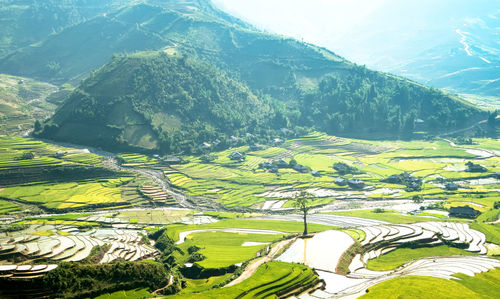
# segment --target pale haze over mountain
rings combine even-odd
[[[455,92],[496,96],[500,93],[500,0],[460,1],[444,0],[440,1],[422,0],[399,1],[393,0],[258,0],[251,1],[239,0],[212,0],[220,8],[249,22],[261,29],[293,37],[328,48],[350,60],[380,70],[399,74],[429,85],[450,90]]]

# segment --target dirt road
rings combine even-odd
[[[272,261],[279,252],[289,244],[296,239],[290,239],[288,240],[284,240],[277,243],[272,247],[269,253],[265,256],[251,261],[239,277],[234,280],[228,284],[223,287],[229,287],[237,284],[251,277],[257,270],[260,266],[267,262]]]

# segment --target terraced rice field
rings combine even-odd
[[[118,291],[113,293],[109,293],[98,296],[96,299],[113,299],[132,298],[130,299],[139,298],[146,298],[155,297],[149,293],[147,288],[142,289],[126,290]]]
[[[369,259],[366,264],[366,266],[369,270],[382,271],[386,271],[396,269],[396,268],[414,260],[431,256],[442,256],[465,255],[475,255],[474,253],[457,248],[445,245],[437,245],[437,246],[414,248],[400,248],[386,252],[374,259]]]
[[[500,160],[493,152],[500,142],[488,140],[478,140],[479,144],[470,148],[453,146],[447,141],[377,142],[340,138],[316,133],[257,151],[244,147],[213,153],[216,159],[208,163],[194,156],[181,157],[188,163],[167,167],[154,158],[137,154],[119,154],[126,166],[161,169],[172,185],[193,198],[208,198],[222,203],[228,207],[247,207],[264,210],[284,210],[292,208],[292,198],[304,190],[313,196],[312,205],[323,207],[317,211],[330,212],[337,208],[331,203],[377,203],[409,200],[416,194],[433,203],[446,200],[445,208],[467,204],[485,213],[478,220],[493,219],[498,216],[492,208],[500,195],[500,181],[492,175],[500,170]],[[296,239],[277,260],[304,264],[314,268],[316,272],[305,266],[275,261],[263,264],[250,278],[226,288],[204,292],[209,297],[230,294],[240,298],[298,295],[297,292],[312,291],[303,298],[326,298],[330,296],[359,296],[374,285],[409,276],[424,276],[445,279],[475,275],[500,266],[499,261],[485,257],[497,251],[500,235],[495,226],[483,223],[456,222],[439,211],[428,211],[418,216],[403,214],[403,210],[387,210],[382,214],[372,208],[326,214],[312,214],[308,216],[310,232],[320,232],[310,239]],[[181,250],[174,253],[181,265],[187,263],[190,257],[186,252],[190,246],[197,245],[205,259],[196,263],[206,268],[218,268],[238,264],[268,252],[270,244],[290,233],[302,233],[302,217],[298,215],[258,215],[245,219],[238,218],[251,216],[170,209],[131,209],[94,214],[75,215],[59,218],[50,216],[26,219],[21,223],[31,225],[27,230],[0,234],[0,260],[2,264],[11,264],[3,275],[38,275],[51,267],[37,269],[25,264],[52,261],[84,261],[92,256],[94,247],[102,251],[98,262],[105,263],[120,259],[134,261],[156,257],[160,254],[148,242],[143,242],[144,226],[167,227],[167,233]],[[11,213],[33,204],[49,209],[87,208],[105,204],[109,207],[131,205],[124,198],[125,193],[135,198],[133,204],[154,205],[170,200],[163,190],[145,177],[122,176],[64,182],[33,181],[1,187],[0,213]],[[27,170],[73,165],[90,167],[102,165],[102,159],[85,151],[62,148],[31,139],[0,137],[0,171],[14,171],[20,167]],[[277,175],[259,167],[260,163],[283,159],[288,162],[292,160],[322,173],[318,176],[281,167]],[[358,169],[359,173],[341,175],[346,179],[356,178],[364,181],[366,186],[361,189],[338,185],[334,180],[341,176],[331,165],[341,161]],[[423,190],[410,192],[404,185],[385,183],[380,180],[404,172],[423,178]],[[225,280],[228,276],[208,278],[205,282],[191,280],[192,290],[204,290]],[[481,173],[465,172],[465,164],[468,160],[484,166],[489,170]],[[376,268],[373,264],[400,255],[405,255],[389,266]],[[242,162],[233,161],[228,156],[234,151],[245,152],[246,159]],[[444,191],[444,183],[454,180],[460,187],[455,191]],[[186,289],[181,298],[201,297]],[[25,152],[33,152],[33,159],[19,159]],[[412,246],[418,246],[417,252],[406,255]],[[321,291],[319,278],[325,279],[326,285]],[[334,230],[340,227],[349,228],[344,231]]]
[[[73,209],[88,206],[111,206],[128,204],[122,198],[120,186],[133,179],[128,174],[104,177],[98,173],[104,173],[96,171],[95,178],[88,174],[82,178],[77,175],[72,180],[66,175],[61,175],[73,170],[77,172],[90,173],[93,166],[101,166],[103,160],[100,156],[90,153],[85,149],[75,149],[58,146],[27,138],[0,136],[0,197],[50,209]]]
[[[62,160],[71,162],[78,163],[93,165],[97,165],[102,164],[103,160],[103,158],[102,157],[92,153],[76,151],[71,151],[60,158],[62,159]]]
[[[51,113],[57,106],[45,100],[49,95],[57,90],[56,86],[26,78],[8,75],[4,74],[0,74],[0,134],[13,135],[20,135],[24,132],[32,128],[36,119],[46,119]],[[21,84],[18,82],[24,82]]]
[[[10,264],[14,261],[22,259],[24,263],[31,263],[41,260],[47,260],[71,262],[77,262],[86,259],[90,254],[94,247],[107,245],[109,248],[104,254],[99,263],[106,263],[121,258],[128,261],[134,261],[153,257],[159,254],[157,250],[148,244],[144,244],[142,241],[141,231],[121,229],[106,229],[96,228],[89,231],[80,231],[77,226],[72,226],[46,225],[32,226],[25,230],[9,233],[2,233],[0,236],[0,264]]]
[[[234,298],[259,298],[274,297],[278,296],[285,297],[308,290],[315,287],[319,284],[318,276],[309,268],[302,265],[285,263],[273,261],[260,266],[255,274],[250,278],[239,284],[225,288],[214,289],[200,294],[196,293],[183,293],[178,295],[170,296],[172,298],[201,298]]]
[[[140,191],[145,197],[155,202],[159,202],[165,204],[169,204],[171,205],[177,203],[171,197],[171,196],[158,186],[148,185],[142,187]]]
[[[33,139],[8,136],[4,136],[0,135],[0,151],[3,155],[0,159],[0,170],[6,170],[14,168],[47,166],[59,164],[63,164],[67,162],[90,164],[96,165],[102,163],[102,158],[95,154],[90,153],[86,150],[67,148],[49,144]],[[31,152],[35,155],[33,159],[20,159],[20,156],[26,152]]]
[[[361,253],[355,254],[348,268],[348,275],[342,276],[329,274],[340,260],[340,256],[333,254],[338,257],[333,262],[323,258],[318,264],[314,264],[315,269],[323,270],[318,273],[326,282],[326,288],[307,295],[315,298],[319,298],[359,296],[365,293],[366,289],[383,281],[404,276],[429,276],[447,279],[452,279],[456,273],[460,273],[470,276],[493,269],[500,266],[500,261],[484,257],[488,251],[485,246],[486,238],[484,234],[471,228],[466,223],[442,222],[425,222],[410,224],[389,224],[361,227],[349,231],[350,235],[358,242]],[[419,258],[405,263],[396,268],[385,271],[376,271],[367,269],[368,261],[395,252],[408,244],[417,244],[421,253],[425,253],[425,246],[437,246],[446,242],[450,244],[464,244],[464,249],[470,252],[470,255],[435,256]],[[324,242],[330,242],[337,245],[346,243],[344,251],[355,241],[343,232],[336,232],[343,235],[326,237]],[[332,250],[333,246],[322,246],[312,243],[301,246],[296,246],[309,254],[317,250]],[[279,258],[286,258],[293,250],[293,246]],[[296,257],[307,256],[304,252],[296,252]],[[429,254],[433,252],[432,247],[428,250]],[[344,240],[348,240],[343,243],[339,240]]]
[[[485,208],[491,208],[495,199],[500,196],[500,180],[492,178],[494,173],[500,171],[499,158],[492,154],[487,156],[482,152],[491,152],[490,148],[500,148],[500,142],[494,140],[480,139],[474,149],[453,146],[446,141],[379,142],[340,138],[316,133],[304,137],[290,140],[279,147],[271,147],[258,151],[251,151],[249,147],[245,147],[213,153],[217,158],[213,162],[203,163],[198,157],[188,156],[183,158],[190,163],[179,165],[174,165],[164,170],[172,185],[194,196],[202,195],[224,203],[227,207],[240,206],[270,209],[282,209],[292,207],[287,201],[300,190],[308,190],[313,193],[313,205],[325,205],[335,200],[363,199],[394,199],[411,198],[415,195],[422,195],[427,199],[438,199],[447,198],[450,203],[465,198],[469,201],[486,203]],[[276,161],[282,158],[289,162],[292,158],[299,163],[323,174],[317,178],[308,173],[300,173],[291,169],[282,168],[277,175],[260,168],[258,163]],[[345,186],[339,186],[333,181],[340,176],[331,166],[337,162],[342,162],[357,168],[362,173],[342,175],[345,179],[358,178],[365,182],[366,187],[362,190],[355,190]],[[422,191],[408,191],[404,185],[385,183],[379,180],[404,172],[423,178]],[[472,161],[487,168],[487,172],[480,173],[466,172],[465,162]],[[229,154],[235,151],[245,152],[246,159],[242,164],[228,159]],[[443,181],[456,181],[460,188],[456,191],[445,190]],[[275,204],[277,200],[282,201],[279,205]],[[481,150],[483,144],[485,149]]]
[[[385,298],[392,297],[424,298],[428,297],[439,298],[496,298],[500,291],[498,280],[500,276],[500,269],[495,269],[487,272],[478,273],[473,276],[474,277],[459,273],[453,275],[453,279],[447,279],[425,276],[409,276],[394,278],[380,283],[369,288],[369,292],[360,298]]]
[[[357,217],[341,216],[325,214],[312,214],[307,217],[308,223],[339,227],[354,227],[372,225],[377,225],[387,223],[386,221],[368,219]],[[301,215],[293,214],[287,214],[285,215],[270,215],[253,217],[252,219],[267,220],[295,221],[296,222],[302,223],[303,219]]]
[[[4,278],[25,279],[36,278],[42,276],[46,273],[57,268],[57,264],[51,264],[47,265],[0,265],[0,277]]]
[[[87,206],[107,204],[111,205],[116,204],[127,204],[121,197],[121,190],[117,186],[122,183],[113,179],[109,179],[98,182],[67,183],[59,184],[44,184],[27,186],[7,187],[0,194],[0,196],[25,202],[40,205],[47,208],[56,209],[63,209],[78,208]]]
[[[175,223],[193,223],[197,224],[208,223],[215,221],[215,219],[209,219],[209,217],[201,215],[195,215],[196,213],[192,211],[172,208],[159,208],[157,209],[133,209],[121,210],[112,214],[100,213],[82,217],[79,218],[80,221],[94,221],[100,223],[111,224],[116,223],[127,224],[133,222],[145,225],[163,225]]]
[[[18,205],[4,200],[0,200],[0,215],[3,215],[8,214],[12,212],[21,210],[21,207]]]
[[[122,159],[124,163],[123,162],[123,166],[148,166],[157,164],[159,161],[158,159],[147,156],[146,155],[138,154],[123,153],[117,155],[117,158]]]
[[[460,273],[469,276],[473,276],[477,273],[487,272],[492,269],[500,267],[500,261],[494,259],[482,257],[471,257],[451,256],[449,257],[433,257],[420,259],[407,264],[402,268],[390,273],[386,272],[370,272],[366,271],[363,277],[368,280],[338,292],[334,294],[339,297],[346,296],[359,296],[365,294],[367,288],[389,279],[407,276],[427,276],[448,279],[456,278],[453,276]],[[332,295],[322,291],[313,294],[313,297],[322,298],[326,295],[330,296]]]

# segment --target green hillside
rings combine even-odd
[[[42,1],[32,0],[0,0],[0,57],[19,48],[31,45],[37,43],[46,38],[50,35],[58,33],[66,28],[85,21],[97,15],[102,14],[111,9],[117,8],[128,1],[124,0],[101,1],[99,0],[46,0]]]
[[[285,37],[264,33],[215,9],[208,0],[192,1],[144,1],[134,2],[64,29],[35,44],[19,49],[0,60],[0,70],[8,73],[21,74],[54,82],[75,82],[108,61],[116,53],[129,53],[142,50],[157,50],[182,59],[153,58],[140,54],[114,60],[83,83],[40,135],[57,139],[102,146],[113,149],[161,150],[165,152],[196,152],[199,145],[204,142],[227,145],[231,135],[248,142],[266,142],[281,136],[282,128],[286,128],[297,134],[313,129],[335,135],[365,137],[412,137],[415,132],[434,134],[468,126],[487,117],[480,111],[444,93],[395,76],[369,70],[364,67],[353,64],[325,49]],[[166,66],[163,70],[158,69],[156,64]]]
[[[198,145],[204,142],[211,142],[220,137],[224,141],[228,136],[252,133],[262,136],[266,135],[265,129],[271,127],[277,103],[271,107],[269,101],[259,99],[243,84],[229,77],[215,67],[184,57],[170,56],[162,52],[145,52],[127,56],[116,56],[112,62],[90,76],[69,98],[46,125],[40,135],[71,142],[97,145],[115,149],[134,147],[144,150],[162,150],[168,152],[183,150],[196,153]]]
[[[213,8],[209,1],[154,1],[138,1],[116,0],[103,2],[96,0],[37,1],[23,0],[14,1],[0,0],[1,7],[0,12],[0,59],[0,70],[5,73],[33,78],[58,84],[71,80],[75,83],[87,76],[90,72],[106,63],[114,53],[134,52],[140,50],[152,50],[174,45],[164,34],[169,29],[170,23],[178,18],[202,18],[213,21],[230,22],[246,27],[244,23]],[[173,28],[174,34],[177,29]]]
[[[30,79],[2,74],[0,74],[0,135],[7,134],[18,134],[26,131],[32,128],[35,120],[42,120],[48,117],[55,110],[55,106],[45,100],[49,94],[54,92],[58,89],[51,84],[40,82]]]
[[[210,149],[255,142],[268,143],[277,136],[284,137],[312,129],[332,133],[356,135],[376,133],[380,135],[410,137],[416,129],[426,130],[429,126],[416,124],[416,118],[420,117],[430,124],[443,129],[455,127],[464,123],[466,119],[481,115],[478,111],[435,90],[428,89],[400,79],[365,70],[347,77],[328,76],[313,90],[286,101],[276,99],[258,90],[254,92],[243,83],[231,77],[216,67],[183,54],[159,52],[142,52],[137,54],[117,56],[107,65],[95,72],[74,91],[52,118],[35,133],[39,136],[77,143],[99,146],[112,150],[126,150],[197,153],[202,152],[201,144],[210,143]]]

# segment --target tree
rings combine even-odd
[[[41,124],[39,120],[36,120],[34,124],[34,130],[35,132],[39,132],[41,129]]]
[[[487,122],[488,127],[488,131],[489,137],[496,138],[496,118],[499,112],[498,111],[491,112],[489,115]]]
[[[494,111],[490,113],[488,117],[487,123],[489,127],[494,129],[496,125],[496,118],[499,113],[499,111]]]
[[[417,203],[422,203],[424,200],[423,196],[421,195],[414,195],[412,198],[413,202],[419,204]]]
[[[294,207],[303,214],[304,228],[303,236],[304,234],[304,236],[308,234],[307,227],[307,214],[311,207],[310,206],[310,198],[311,200],[310,194],[304,191],[301,191],[294,199]]]
[[[29,160],[34,159],[35,156],[33,152],[24,152],[19,159],[22,160]]]

